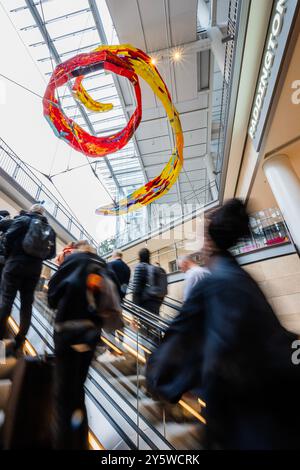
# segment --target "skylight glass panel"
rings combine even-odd
[[[99,33],[88,0],[61,1],[55,0],[44,0],[41,7],[40,1],[35,1],[35,12],[40,19],[41,25],[26,6],[25,1],[17,0],[12,1],[4,0],[7,10],[14,10],[13,21],[24,42],[29,48],[30,53],[45,77],[45,82],[47,82],[58,62],[66,60],[82,52],[88,52],[101,44]],[[117,132],[126,126],[127,118],[122,107],[122,101],[118,95],[113,76],[110,72],[98,71],[85,77],[83,82],[84,86],[94,99],[106,103],[111,102],[114,106],[113,110],[106,113],[95,113],[84,108],[84,116],[81,112],[79,107],[70,90],[74,80],[69,80],[69,86],[60,87],[56,92],[64,112],[86,130],[91,133],[90,125],[93,129],[92,134],[102,136]],[[111,162],[111,167],[115,172],[125,169],[136,171],[135,177],[141,185],[143,181],[143,175],[140,162],[132,141],[125,148],[115,154],[107,156],[107,161]],[[96,5],[99,11],[100,20],[109,44],[118,44],[118,39],[105,0],[96,0]],[[99,176],[110,188],[115,185],[114,178],[108,178],[110,171],[103,158],[99,166]],[[46,41],[42,33],[44,27],[50,36],[50,41]],[[120,175],[120,185],[127,181],[124,175]],[[56,50],[58,57],[54,56]]]

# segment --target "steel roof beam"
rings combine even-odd
[[[52,19],[45,21],[45,25],[51,24],[61,20],[70,18],[74,16],[77,16],[84,13],[90,12],[90,10],[89,8],[85,8],[85,9],[75,11]],[[21,28],[21,31],[26,31],[34,29],[38,27],[36,24],[32,24],[34,25],[31,25]]]
[[[97,47],[99,44],[99,42],[86,46],[80,47],[77,49],[72,50],[61,53],[60,56],[61,58],[67,55],[80,52],[84,50],[89,50],[94,47]],[[37,59],[38,62],[42,62],[51,61],[51,57],[49,56],[50,57],[46,57],[39,59]]]
[[[95,0],[88,0],[89,6],[95,22],[102,45],[103,44],[108,44],[106,34],[102,22],[97,5],[96,4]],[[125,116],[129,117],[122,91],[118,77],[115,75],[113,75],[113,80],[119,96],[123,109]],[[141,155],[136,138],[133,135],[132,139],[136,150],[136,156],[140,163],[141,167],[145,180],[147,179],[146,173],[144,167],[142,160]]]
[[[25,10],[29,8],[27,5],[23,5],[23,6],[15,8],[15,9],[10,10],[11,13],[15,13],[20,11]],[[53,0],[39,0],[38,2],[34,2],[34,6],[39,6],[42,1],[43,4],[51,1]]]
[[[60,36],[54,37],[56,38],[51,38],[51,42],[53,43],[70,37],[74,37],[78,35],[78,34],[82,34],[89,31],[93,31],[96,30],[96,26],[90,26],[92,27],[85,28],[81,30],[74,31]],[[29,47],[37,47],[41,45],[47,45],[47,41],[43,40],[45,41],[41,41],[34,43],[30,44]],[[44,26],[44,24],[42,21],[42,25]],[[37,14],[39,15],[38,11]],[[25,0],[26,2],[28,1],[26,0]]]

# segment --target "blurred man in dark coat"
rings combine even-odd
[[[292,363],[292,344],[298,337],[283,328],[256,282],[240,267],[228,250],[248,234],[248,216],[242,203],[238,200],[231,200],[213,214],[210,219],[205,245],[206,252],[210,254],[209,267],[211,274],[196,285],[168,331],[162,344],[150,357],[147,372],[148,386],[156,396],[176,403],[185,392],[192,391],[206,401],[206,447],[211,448],[240,449],[300,449],[300,432],[298,422],[300,368]]]
[[[129,282],[130,278],[130,274],[131,274],[129,266],[123,261],[123,253],[119,250],[114,251],[112,258],[114,259],[108,263],[108,269],[114,272],[119,284],[118,288],[120,295],[121,301],[125,297]]]
[[[31,208],[29,212],[15,218],[6,233],[5,239],[6,253],[7,258],[2,275],[0,313],[0,339],[2,339],[6,333],[7,320],[10,315],[18,290],[20,294],[20,327],[15,339],[17,348],[21,349],[30,325],[32,312],[32,306],[34,298],[34,291],[38,282],[41,273],[43,260],[46,258],[30,255],[24,248],[24,240],[27,235],[33,221],[43,224],[51,230],[50,239],[51,237],[51,243],[46,240],[49,245],[49,253],[46,259],[50,259],[55,256],[56,248],[56,235],[52,228],[48,225],[48,221],[44,214],[45,210],[43,206],[39,204],[34,204]]]

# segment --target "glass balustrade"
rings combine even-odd
[[[0,137],[0,169],[4,172],[18,184],[33,200],[43,202],[46,209],[47,213],[54,217],[75,239],[83,238],[89,240],[92,245],[97,246],[98,244],[76,219],[72,213],[64,207],[64,206],[29,168]]]

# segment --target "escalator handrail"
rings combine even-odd
[[[175,299],[167,295],[166,295],[163,300],[161,304],[169,307],[177,311],[179,311],[182,305],[182,301]],[[132,284],[131,282],[128,286],[127,293],[132,293],[133,289],[132,288]],[[176,304],[177,302],[177,306]],[[169,300],[166,300],[167,299]],[[173,303],[175,304],[172,304]]]
[[[128,299],[124,299],[122,304],[123,308],[136,317],[141,320],[151,325],[156,327],[162,331],[165,331],[170,325],[170,321],[148,311],[138,306]]]
[[[182,301],[173,298],[168,295],[166,295],[162,303],[167,306],[170,307],[174,308],[175,310],[179,310],[182,305]],[[42,263],[54,271],[57,271],[59,266],[55,263],[53,261],[47,260]],[[132,284],[131,282],[128,286],[128,293],[131,292],[132,292]],[[172,303],[176,304],[178,305],[172,305]]]
[[[99,410],[101,412],[117,431],[130,448],[132,450],[136,450],[137,448],[135,444],[131,441],[118,424],[106,411],[105,409],[93,395],[89,391],[85,385],[85,392],[94,403]],[[52,337],[51,332],[46,326],[41,324],[42,323],[38,320],[33,311],[32,315],[35,319],[45,330],[48,338],[42,335],[41,330],[40,332],[32,322],[31,327],[41,339],[49,350],[51,354],[54,354],[54,347],[50,343],[49,339]],[[127,422],[131,425],[130,419],[126,415]],[[110,398],[110,403],[116,405]],[[16,303],[13,304],[17,307]]]
[[[124,412],[120,406],[116,404],[112,398],[95,380],[88,372],[88,378],[101,392],[114,407],[116,410],[150,447],[153,450],[158,450],[156,445],[147,435],[143,430],[138,428],[137,424]],[[48,325],[42,325],[41,321],[37,317],[33,311],[33,317],[36,321],[45,331],[48,338],[43,335],[42,332],[37,329],[35,325],[31,324],[31,326],[46,345],[50,352],[54,354],[54,348],[49,341],[52,336],[51,325],[48,320]],[[129,438],[127,439],[120,427],[113,418],[105,413],[106,418],[108,419],[125,441],[132,449],[137,449],[131,443]],[[106,411],[99,402],[88,390],[85,385],[85,391],[93,400],[97,407],[101,412]],[[126,403],[132,410],[135,410],[134,406],[115,388],[115,391]],[[151,429],[156,432],[156,430],[144,415],[143,418]],[[171,449],[175,449],[163,436],[159,436],[169,445]],[[100,374],[103,380],[109,385],[112,386],[105,376]],[[92,365],[92,369],[99,375],[99,372],[96,367]],[[37,305],[34,307],[39,311]]]
[[[167,298],[169,301],[179,304],[180,307],[182,305],[182,301],[179,300],[171,297],[168,295],[167,296],[166,294],[165,299]]]

